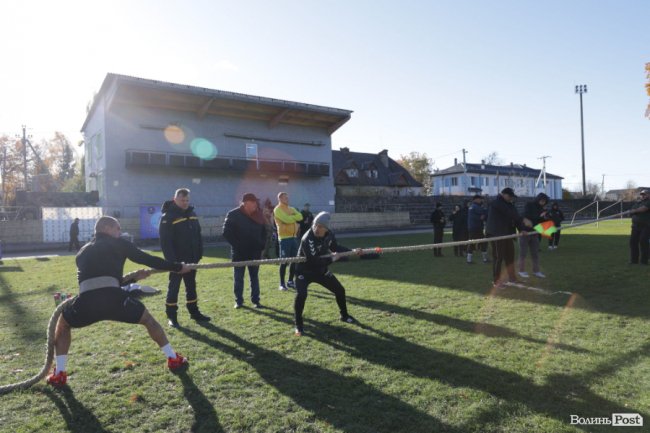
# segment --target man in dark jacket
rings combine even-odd
[[[486,231],[487,238],[516,234],[515,228],[532,227],[531,223],[528,219],[520,217],[513,203],[516,196],[512,188],[506,188],[489,204]],[[504,239],[491,242],[493,261],[493,282],[496,287],[500,287],[503,282],[501,276],[501,264],[505,263],[508,276],[510,282],[515,282],[516,278],[514,264],[515,254],[514,239]]]
[[[245,193],[239,207],[229,211],[224,221],[223,236],[231,244],[231,256],[233,262],[255,260],[259,260],[266,245],[266,230],[264,217],[258,203],[256,196],[252,193]],[[259,266],[248,266],[251,291],[251,301],[255,308],[262,308],[260,301]],[[234,287],[235,303],[234,308],[240,308],[243,304],[244,275],[246,267],[233,267],[234,275]]]
[[[310,203],[305,203],[301,212],[303,217],[302,221],[298,222],[300,230],[299,239],[301,239],[304,234],[310,229],[314,219],[314,215],[310,210]]]
[[[434,244],[442,243],[443,241],[444,228],[446,222],[444,213],[442,210],[442,205],[440,202],[436,202],[435,208],[430,217],[430,222],[432,223],[434,232]],[[441,248],[434,248],[434,257],[441,257],[443,256]]]
[[[533,228],[524,228],[520,230],[527,231],[528,236],[523,236],[519,238],[519,276],[523,278],[528,278],[529,276],[525,269],[525,261],[529,250],[533,267],[533,274],[539,278],[546,278],[540,269],[539,258],[539,237]],[[549,198],[546,194],[541,193],[536,196],[534,200],[526,203],[524,213],[524,217],[531,221],[532,227],[544,221],[548,220],[548,215],[545,207],[548,202]]]
[[[469,239],[482,239],[485,237],[484,232],[484,226],[487,219],[487,210],[483,206],[483,197],[478,194],[473,197],[472,203],[469,208],[467,218],[469,235]],[[468,250],[467,259],[467,263],[473,263],[473,252],[478,248],[482,253],[482,257],[483,263],[488,263],[487,252],[487,241],[479,244],[470,244]]]
[[[630,264],[637,264],[648,265],[649,242],[650,236],[650,198],[647,190],[641,190],[639,199],[632,207],[630,212],[632,216],[632,226],[630,238]],[[639,249],[640,251],[640,259],[639,256]]]
[[[169,261],[188,263],[199,263],[203,255],[203,246],[199,221],[193,207],[189,205],[190,201],[190,189],[181,188],[176,191],[173,200],[167,201],[162,205],[162,215],[159,226],[160,242],[165,259]],[[177,319],[178,303],[178,293],[180,288],[181,278],[184,282],[186,291],[186,305],[191,317],[197,321],[210,321],[209,317],[204,315],[199,311],[196,288],[196,269],[186,274],[181,275],[174,273],[170,273],[166,302],[166,311],[169,326],[176,328],[180,326]]]
[[[79,284],[79,295],[65,306],[57,322],[54,340],[56,355],[56,365],[53,373],[47,377],[47,383],[56,387],[63,387],[67,381],[66,365],[72,338],[70,329],[83,327],[105,320],[144,325],[150,336],[159,346],[167,358],[168,368],[173,371],[187,367],[188,363],[187,359],[173,350],[162,328],[140,301],[132,297],[130,292],[123,290],[120,286],[149,276],[150,272],[146,270],[139,271],[131,281],[122,281],[124,263],[127,258],[134,262],[154,268],[183,273],[190,272],[189,267],[180,263],[173,263],[145,253],[130,242],[120,237],[121,229],[119,222],[114,218],[105,216],[96,221],[94,238],[82,248],[76,257],[77,272]]]
[[[565,219],[564,215],[557,202],[553,202],[551,205],[551,208],[548,214],[549,219],[552,220],[555,226],[558,230],[554,232],[552,234],[548,241],[549,244],[548,249],[553,250],[558,248],[559,243],[561,235],[561,230],[559,230],[561,226],[562,221]]]
[[[73,222],[70,227],[69,234],[69,238],[70,236],[69,242],[68,251],[72,251],[73,246],[77,252],[80,248],[80,243],[78,238],[79,234],[79,218],[75,218]]]
[[[467,207],[464,203],[463,205],[455,205],[454,209],[449,217],[449,221],[452,222],[452,239],[454,242],[459,241],[464,241],[468,240],[467,213]],[[454,256],[459,256],[463,257],[465,255],[466,247],[464,246],[454,246]]]
[[[305,262],[296,263],[296,295],[294,303],[295,327],[295,336],[302,336],[304,331],[302,314],[307,296],[307,288],[314,281],[334,293],[340,312],[340,320],[347,323],[356,323],[355,319],[349,314],[347,310],[345,289],[335,276],[328,270],[328,265],[337,260],[336,252],[337,247],[335,239],[329,229],[330,219],[330,214],[326,212],[320,212],[315,218],[312,227],[302,238],[298,252],[298,256],[307,258]],[[361,254],[361,249],[356,249],[357,254]],[[332,257],[322,257],[330,254]]]

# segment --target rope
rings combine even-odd
[[[24,381],[3,386],[0,386],[0,395],[19,389],[25,389],[30,387],[44,378],[47,374],[51,367],[54,355],[54,338],[56,325],[65,305],[71,301],[71,299],[66,299],[57,306],[52,315],[49,321],[47,331],[46,353],[44,366],[38,374]]]
[[[48,323],[45,362],[41,371],[31,378],[24,381],[0,387],[0,395],[19,389],[26,389],[43,379],[47,374],[52,364],[54,353],[54,337],[56,325],[64,307],[72,299],[67,299],[56,307]],[[511,239],[523,236],[523,233],[488,238],[433,244],[418,245],[412,246],[379,248],[381,247],[360,249],[362,254],[373,253],[387,253],[408,252],[475,244],[500,240]],[[305,257],[286,258],[217,263],[197,264],[188,265],[192,270],[233,267],[267,265],[274,264],[297,263],[306,261]],[[617,218],[629,213],[629,210],[621,213],[610,216],[573,224],[557,228],[558,230],[569,229],[602,221]],[[359,254],[357,249],[348,252],[336,253],[336,257],[345,257]],[[130,280],[140,271],[135,271],[123,276],[122,281]],[[168,271],[150,269],[150,273],[159,273]],[[331,257],[334,255],[327,255],[322,257]],[[557,293],[569,293],[567,292],[553,292]],[[534,288],[539,291],[545,290]]]

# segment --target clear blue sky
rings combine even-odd
[[[538,157],[548,154],[547,171],[565,177],[565,186],[573,190],[581,189],[579,98],[574,92],[575,84],[588,84],[584,102],[587,179],[600,184],[605,173],[605,189],[623,188],[629,179],[639,185],[650,186],[650,120],[643,117],[649,99],[645,93],[645,63],[650,61],[650,1],[384,1],[380,0],[224,1],[129,1],[93,2],[9,0],[0,4],[0,51],[3,61],[0,84],[0,133],[16,134],[25,123],[36,140],[60,129],[75,142],[81,139],[79,132],[88,102],[99,88],[107,72],[111,72],[353,110],[353,118],[333,135],[333,148],[348,146],[354,151],[377,152],[387,148],[392,158],[415,150],[434,158],[436,168],[447,168],[466,147],[468,162],[477,162],[494,150],[506,161],[541,167]]]

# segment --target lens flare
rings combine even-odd
[[[207,139],[203,138],[196,138],[192,140],[190,145],[192,154],[197,157],[204,160],[210,160],[214,159],[217,155],[217,149],[215,145]]]
[[[175,125],[168,125],[164,130],[164,135],[167,141],[172,144],[176,145],[182,143],[185,139],[185,134],[183,130],[179,126]]]

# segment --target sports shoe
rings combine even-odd
[[[549,251],[550,250],[553,250],[555,248],[552,246],[548,246]]]
[[[168,322],[168,326],[169,326],[176,329],[180,328],[180,324],[179,323],[176,319],[173,319],[169,318],[167,324]]]
[[[343,322],[351,324],[357,323],[356,319],[349,315],[345,316],[341,316],[340,319]]]
[[[296,337],[300,337],[303,336],[304,332],[301,328],[295,328],[294,333],[294,334]]]
[[[242,308],[243,304],[239,303],[235,303],[234,306],[235,309],[238,309]]]
[[[203,313],[197,312],[193,314],[191,314],[191,318],[196,321],[199,322],[208,322],[212,319],[210,317],[202,314]]]
[[[64,371],[58,372],[60,373],[55,373],[55,369],[54,368],[52,374],[48,375],[46,379],[46,382],[50,385],[55,387],[58,388],[65,386],[67,382],[67,373]]]
[[[286,285],[289,288],[295,288],[295,284],[293,280],[289,280]]]
[[[184,368],[187,368],[189,365],[188,359],[184,357],[180,354],[176,352],[176,357],[171,359],[171,357],[167,359],[167,365],[170,371],[174,372],[179,371]]]
[[[533,275],[539,278],[546,278],[545,274],[544,274],[541,272],[535,272]]]
[[[259,302],[255,303],[253,303],[254,308],[256,309],[260,309],[264,308],[262,304]]]
[[[287,287],[285,287],[285,286],[281,284],[278,289],[278,290],[283,291],[287,291]]]
[[[522,278],[529,278],[529,274],[528,273],[524,271],[520,271],[519,273],[518,271],[518,275]]]

